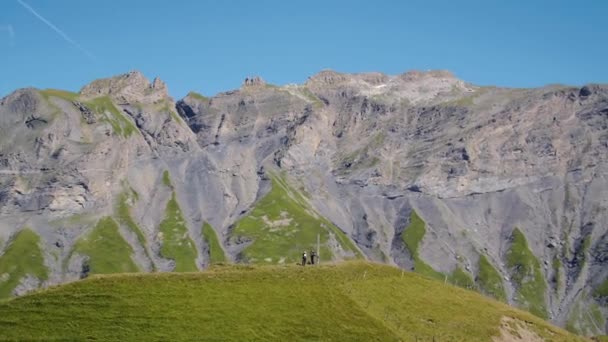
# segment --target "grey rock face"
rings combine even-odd
[[[457,266],[477,277],[479,256],[483,254],[506,280],[510,273],[506,260],[513,228],[521,229],[541,266],[547,289],[545,296],[550,319],[564,325],[575,303],[597,303],[606,317],[606,301],[591,294],[608,276],[608,227],[608,85],[588,85],[584,87],[551,86],[534,89],[511,89],[470,85],[446,71],[412,72],[391,76],[379,73],[347,74],[327,70],[311,77],[304,85],[270,86],[259,78],[247,78],[241,88],[209,98],[191,94],[174,104],[164,83],[156,78],[152,83],[136,72],[93,82],[82,89],[77,103],[56,97],[45,98],[35,89],[19,90],[0,101],[0,228],[15,230],[31,225],[51,246],[59,239],[68,252],[80,236],[91,230],[96,218],[114,214],[118,197],[128,184],[140,197],[132,207],[133,218],[141,228],[148,246],[135,246],[135,259],[142,270],[172,270],[173,261],[159,256],[158,232],[170,193],[162,184],[162,172],[168,170],[191,237],[198,249],[198,265],[206,265],[206,242],[199,236],[203,221],[211,224],[232,261],[246,245],[231,240],[231,227],[270,189],[266,171],[280,171],[301,188],[314,208],[345,232],[371,260],[391,263],[410,270],[414,265],[413,256],[401,240],[413,209],[426,222],[426,231],[417,254],[438,272],[451,273]],[[109,96],[122,115],[137,128],[127,137],[118,135],[109,121],[83,103],[99,96]],[[75,255],[67,263],[69,270],[51,270],[62,282],[79,277],[84,259]],[[516,288],[512,281],[504,281],[507,296],[513,304]],[[90,221],[66,220],[76,215],[94,217]],[[138,240],[131,235],[127,241],[134,246]],[[51,223],[62,221],[60,231]]]
[[[25,294],[31,290],[39,287],[41,283],[38,279],[30,275],[26,275],[26,276],[22,278],[19,285],[13,290],[13,294],[16,296],[20,296]]]
[[[144,75],[137,71],[131,71],[131,72],[111,78],[97,80],[83,87],[80,92],[83,98],[95,98],[101,96],[109,96],[119,104],[140,103],[153,103],[168,98],[168,90],[164,82],[158,78],[154,79],[153,83],[148,82]]]
[[[80,102],[76,101],[72,102],[76,108],[81,112],[83,118],[86,122],[88,124],[92,124],[96,123],[96,119],[94,115],[90,109],[85,105]]]
[[[249,77],[244,80],[243,85],[245,87],[260,86],[264,86],[267,84],[266,83],[261,77],[257,76],[249,78]]]

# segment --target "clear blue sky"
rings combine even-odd
[[[0,97],[17,88],[29,86],[75,90],[92,80],[137,69],[150,78],[158,75],[167,82],[172,95],[179,99],[191,89],[207,95],[239,87],[245,76],[259,75],[273,84],[302,83],[310,75],[327,68],[347,72],[379,71],[395,74],[414,69],[448,69],[464,80],[478,84],[525,87],[556,83],[579,85],[590,82],[608,83],[608,1],[517,0],[375,1],[316,1],[259,0],[241,1],[175,1],[27,0],[0,0]],[[57,32],[43,22],[42,17],[63,32]],[[26,8],[30,5],[40,18]]]

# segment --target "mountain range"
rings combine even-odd
[[[175,102],[164,82],[157,78],[151,82],[137,71],[91,82],[76,93],[52,89],[21,88],[0,100],[0,298],[17,296],[36,289],[104,273],[196,271],[215,263],[293,264],[299,261],[303,251],[318,250],[322,262],[363,259],[389,264],[476,291],[521,308],[581,335],[606,334],[608,325],[608,85],[591,84],[580,87],[553,85],[530,89],[479,86],[463,81],[446,71],[412,71],[397,75],[374,73],[349,74],[326,70],[310,77],[304,84],[277,86],[251,76],[238,89],[207,97],[194,92]]]

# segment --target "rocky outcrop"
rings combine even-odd
[[[88,124],[94,124],[96,121],[94,114],[89,108],[80,102],[76,101],[72,102],[76,108],[81,112],[83,118],[86,122]]]
[[[242,86],[245,87],[255,87],[264,86],[267,84],[266,83],[261,77],[257,76],[253,77],[249,77],[244,79]]]
[[[168,90],[164,82],[158,78],[155,78],[152,84],[140,71],[132,71],[125,74],[109,78],[97,80],[92,82],[81,89],[80,93],[84,99],[89,99],[104,96],[109,96],[120,105],[139,103],[154,103],[169,98]]]

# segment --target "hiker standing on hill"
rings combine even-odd
[[[307,261],[307,254],[305,250],[302,255],[302,266],[305,266]]]
[[[316,253],[315,251],[311,251],[311,264],[314,265],[315,263]]]

